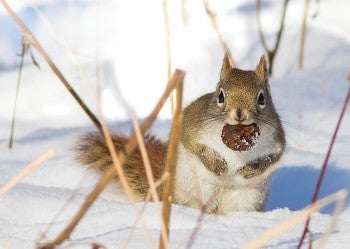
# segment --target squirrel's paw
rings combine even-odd
[[[238,170],[237,172],[242,175],[245,179],[247,179],[260,175],[262,173],[261,169],[260,169],[255,166],[253,166],[247,165],[243,167]]]
[[[218,176],[220,176],[226,172],[228,168],[226,161],[222,159],[223,160],[215,160],[214,164],[215,166],[214,165],[213,173],[214,173]]]
[[[211,172],[219,176],[223,175],[227,170],[228,169],[227,162],[223,159],[222,158],[217,156],[209,158],[208,155],[206,158],[202,158],[205,160],[202,160],[203,163],[206,168]]]

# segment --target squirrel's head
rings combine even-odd
[[[265,58],[263,55],[254,71],[250,70],[246,71],[234,68],[231,65],[226,53],[225,55],[220,75],[220,80],[218,84],[212,100],[210,104],[210,110],[212,114],[216,114],[218,119],[225,119],[226,122],[232,125],[240,124],[247,125],[261,121],[273,113],[275,113],[270,93],[270,90],[268,80],[269,76],[267,71]]]

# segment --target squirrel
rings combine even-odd
[[[207,213],[226,214],[236,211],[262,211],[268,195],[269,187],[269,176],[262,176],[265,171],[279,161],[285,149],[286,144],[284,131],[279,117],[275,109],[271,96],[269,84],[269,77],[264,56],[262,56],[255,70],[242,70],[231,67],[227,54],[225,54],[220,74],[220,78],[215,91],[201,96],[184,108],[176,168],[172,202],[201,210]],[[91,166],[98,171],[102,171],[113,165],[109,151],[103,137],[100,133],[89,132],[80,138],[76,147],[76,161],[82,164]],[[255,145],[245,151],[235,151],[227,147],[221,139],[221,133],[224,125],[249,125],[253,123],[257,124],[260,129],[260,135]],[[140,151],[138,149],[132,153],[123,167],[127,179],[135,195],[139,201],[145,201],[149,187]],[[167,143],[148,134],[145,138],[145,144],[149,157],[153,175],[156,181],[160,179],[164,173],[167,150]],[[116,151],[121,151],[128,140],[126,136],[115,133],[111,135]],[[162,185],[157,190],[160,197],[162,196]]]

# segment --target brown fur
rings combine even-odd
[[[113,164],[111,156],[104,138],[100,133],[94,132],[90,132],[85,134],[80,138],[76,148],[76,161],[84,165],[89,165],[97,171],[103,171],[113,166]],[[149,184],[146,176],[146,172],[143,163],[141,154],[139,149],[136,149],[130,156],[123,166],[124,171],[128,181],[135,195],[142,201],[144,201],[147,195],[149,188]],[[167,148],[167,144],[152,136],[146,136],[145,141],[146,151],[148,153],[153,175],[156,182],[162,175],[165,168],[165,159]],[[116,152],[122,151],[129,138],[118,134],[111,134],[111,136]],[[161,198],[162,193],[162,189],[158,188],[158,194]]]

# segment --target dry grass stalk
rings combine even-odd
[[[288,219],[278,224],[269,230],[259,237],[251,241],[242,247],[244,249],[248,249],[259,248],[265,245],[299,223],[305,221],[309,217],[315,212],[332,203],[336,202],[340,202],[344,203],[345,199],[347,195],[347,190],[343,189],[320,200],[309,206],[305,208],[293,215]],[[342,206],[343,204],[339,205]]]
[[[288,7],[289,0],[285,0],[284,2],[282,14],[279,31],[278,31],[276,39],[274,48],[272,50],[268,48],[262,29],[261,25],[260,16],[260,5],[261,1],[260,0],[256,0],[257,19],[258,23],[258,31],[261,42],[266,53],[267,53],[269,65],[269,74],[272,76],[274,59],[279,47],[282,35],[284,28],[284,23],[286,15],[287,5]]]
[[[164,27],[166,46],[166,51],[167,71],[167,75],[168,81],[170,78],[172,73],[171,52],[171,46],[170,27],[168,9],[168,4],[167,0],[162,0],[163,17],[164,23]],[[175,99],[173,94],[171,94],[170,97],[170,107],[173,114],[174,112],[175,104],[174,106]]]
[[[213,202],[213,200],[216,196],[217,195],[217,191],[214,191],[206,203],[202,206],[200,215],[198,216],[197,221],[196,227],[194,228],[192,232],[188,238],[185,242],[186,244],[185,248],[188,249],[192,248],[192,247],[199,232],[203,224],[203,219],[205,215],[209,204]],[[184,246],[182,246],[178,248],[182,248]]]
[[[222,45],[229,58],[229,59],[231,66],[236,67],[236,64],[233,58],[229,48],[222,35],[220,31],[216,20],[216,16],[211,10],[209,7],[209,0],[203,0],[203,3],[207,14],[214,29],[217,34]]]
[[[182,79],[178,85],[176,89],[176,106],[171,133],[170,135],[168,149],[166,163],[166,168],[165,172],[169,174],[169,177],[165,183],[163,189],[163,200],[162,219],[165,224],[167,239],[169,238],[169,225],[170,221],[171,205],[173,198],[173,191],[174,185],[176,164],[178,143],[179,143],[181,130],[182,118],[182,103],[183,81],[183,76]],[[159,246],[160,249],[168,248],[168,241],[165,241],[161,235]]]
[[[303,68],[304,52],[305,43],[306,35],[307,15],[308,15],[309,4],[310,0],[305,0],[305,6],[303,19],[302,26],[301,38],[300,42],[299,59],[299,69],[301,69]]]
[[[135,230],[137,224],[141,217],[137,216],[135,221],[127,238],[122,248],[128,248],[128,245]],[[167,172],[163,174],[161,178],[154,183],[156,189],[161,185],[163,184],[165,180],[169,177],[169,174]],[[140,210],[139,215],[142,215],[146,207],[147,203],[151,200],[152,194],[150,188],[149,190],[146,197],[145,202],[142,209]]]
[[[22,70],[23,68],[25,55],[29,54],[32,62],[37,68],[41,68],[40,67],[34,56],[30,46],[30,43],[26,40],[24,36],[23,36],[21,41],[22,45],[22,49],[20,54],[18,55],[21,57],[20,61],[18,77],[17,82],[16,92],[14,104],[12,119],[11,124],[11,129],[9,143],[10,150],[13,146],[14,135],[16,116],[18,99],[20,86],[22,75]]]
[[[122,156],[121,155],[117,155],[114,145],[107,127],[103,121],[102,124],[102,130],[113,162],[114,168],[117,173],[120,182],[131,205],[133,210],[137,216],[140,220],[146,234],[146,239],[147,237],[150,247],[151,248],[155,248],[155,243],[152,238],[151,234],[144,221],[143,220],[140,212],[136,206],[136,201],[131,189],[128,183],[128,181],[124,173],[124,171],[122,167],[125,162],[126,161],[128,156],[126,155],[130,155],[133,151],[133,150],[137,148],[137,140],[134,147],[131,152],[126,152],[125,158],[120,160],[118,159]],[[112,168],[113,170],[113,167],[109,167]]]
[[[168,11],[168,7],[167,0],[163,0],[162,2],[163,12],[164,23],[164,27],[166,42],[166,47],[167,65],[167,76],[169,80],[171,77],[171,70],[172,66],[171,59],[171,45],[170,32],[170,28]]]
[[[187,4],[187,0],[181,0],[181,15],[183,24],[187,25],[188,23],[188,15],[186,6]]]
[[[16,175],[2,187],[0,189],[0,197],[13,187],[24,177],[30,173],[43,163],[48,160],[55,155],[52,149],[51,149],[49,150],[40,156],[35,160],[29,164]]]
[[[338,220],[342,210],[343,210],[346,196],[343,201],[337,201],[335,204],[334,213],[333,211],[332,218],[330,224],[326,230],[323,234],[318,241],[318,244],[314,247],[312,248],[321,248],[321,247],[329,237],[334,229]],[[312,239],[309,239],[310,243],[312,242]],[[312,233],[310,233],[310,236],[312,236]]]
[[[154,201],[159,203],[160,201],[159,197],[157,193],[157,189],[153,175],[152,170],[149,159],[141,132],[135,115],[132,115],[132,119],[135,132],[138,141],[139,147],[145,168],[146,173],[148,182],[150,187],[149,191],[153,200]],[[159,213],[161,224],[161,234],[162,240],[167,241],[168,241],[167,234],[165,228],[165,224],[162,218],[161,210],[159,208]]]
[[[156,202],[160,202],[157,192],[155,184],[154,176],[153,175],[152,170],[149,159],[146,149],[143,137],[140,130],[138,122],[135,115],[136,114],[132,114],[132,119],[133,125],[137,140],[138,140],[138,144],[141,154],[146,173],[147,179],[149,183],[150,187],[150,191],[152,199]]]
[[[93,203],[102,191],[114,174],[115,172],[115,168],[110,166],[104,173],[98,182],[93,190],[86,198],[83,204],[76,214],[65,229],[56,237],[53,241],[46,244],[41,247],[43,249],[51,249],[60,244],[69,237],[69,236],[83,217]],[[169,81],[166,88],[164,93],[151,113],[143,123],[141,124],[140,129],[143,135],[148,128],[152,125],[158,114],[161,109],[166,101],[171,91],[182,81],[184,76],[184,72],[180,70],[176,70],[173,76]],[[114,146],[111,151],[113,159],[117,158],[115,165],[118,169],[118,165],[121,167],[125,162],[127,158],[137,147],[137,140],[135,135],[132,135],[130,139],[124,148],[124,152],[120,152],[117,157],[113,156]],[[125,178],[123,171],[121,170],[121,175],[119,175],[121,182],[122,186],[126,186],[126,191],[131,192],[127,190],[128,188],[128,184],[124,182]],[[107,138],[109,133],[107,131]]]
[[[80,97],[75,91],[67,80],[43,48],[29,29],[16,14],[11,8],[8,4],[6,0],[0,0],[7,12],[11,16],[15,23],[19,26],[28,42],[34,46],[45,60],[56,75],[59,78],[66,88],[93,122],[98,129],[101,130],[101,123],[97,118],[90,110]]]
[[[346,97],[344,101],[340,115],[338,119],[337,124],[330,142],[328,150],[325,159],[323,163],[317,183],[315,187],[315,190],[312,197],[311,204],[315,202],[318,196],[323,180],[327,167],[330,156],[339,130],[341,124],[346,111],[346,109],[350,100],[350,88],[348,88],[347,96]],[[304,239],[307,234],[310,233],[309,228],[310,219],[307,219],[304,230],[300,239],[298,246],[298,248],[301,248]]]

